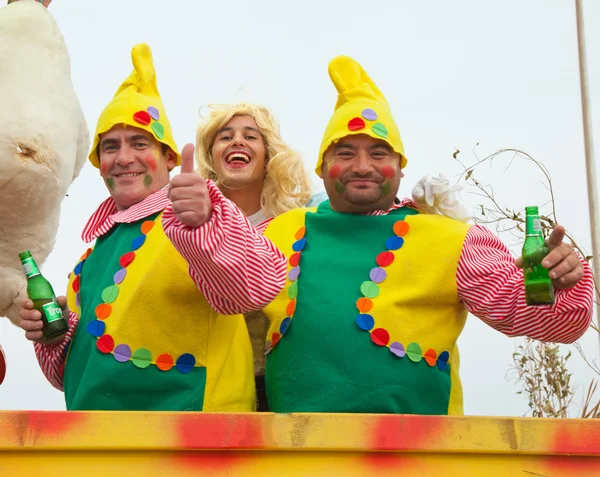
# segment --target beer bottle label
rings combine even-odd
[[[22,266],[25,274],[27,278],[30,278],[37,275],[40,275],[40,272],[33,258],[28,258],[22,261]]]
[[[533,230],[538,233],[541,233],[542,231],[541,222],[539,218],[534,218],[532,221]]]
[[[47,319],[48,323],[55,321],[62,318],[63,313],[61,307],[55,302],[53,301],[42,305],[42,308]]]

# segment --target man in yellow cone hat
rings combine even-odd
[[[315,172],[322,177],[329,199],[313,209],[297,209],[276,217],[264,232],[288,258],[288,274],[284,290],[264,311],[271,323],[267,338],[266,386],[270,409],[275,412],[340,412],[442,414],[462,414],[463,406],[457,339],[463,329],[468,311],[507,336],[529,336],[535,339],[571,343],[585,333],[592,315],[593,277],[587,264],[563,241],[564,229],[558,225],[547,240],[551,251],[542,264],[549,269],[556,291],[556,305],[541,308],[526,306],[522,271],[508,249],[489,230],[441,215],[420,213],[411,200],[395,201],[407,161],[400,133],[384,95],[358,63],[345,55],[332,60],[328,71],[338,93],[337,103],[322,140]]]
[[[285,279],[285,261],[281,253],[249,225],[243,213],[210,182],[194,172],[193,146],[187,145],[180,156],[157,85],[150,47],[142,43],[131,50],[134,69],[100,115],[89,156],[111,195],[100,205],[83,230],[82,240],[96,243],[81,258],[72,270],[66,298],[58,298],[70,320],[67,334],[49,343],[42,340],[40,315],[26,299],[21,314],[27,338],[35,342],[35,350],[44,374],[55,387],[64,391],[68,410],[252,411],[256,407],[252,353],[247,330],[241,313],[263,307],[276,296]],[[181,173],[170,180],[170,171],[181,163]]]

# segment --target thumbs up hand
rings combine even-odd
[[[209,195],[205,179],[194,171],[194,146],[191,144],[186,144],[183,149],[181,155],[181,173],[171,179],[168,196],[172,203],[173,212],[181,222],[190,227],[198,227],[207,222],[211,215],[212,211],[212,204]]]

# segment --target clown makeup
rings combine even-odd
[[[160,153],[161,145],[152,134],[141,128],[118,125],[109,131],[100,135],[99,149],[100,173],[106,184],[119,210],[123,210],[143,200],[149,195],[159,190],[169,183],[169,171],[175,166],[177,158],[176,154],[168,148],[164,148],[164,154]]]
[[[322,177],[333,208],[339,212],[362,213],[373,210],[387,210],[392,204],[397,192],[402,175],[400,167],[400,155],[394,151],[388,143],[383,140],[373,138],[365,134],[357,134],[344,137],[330,147],[324,154],[323,163]]]

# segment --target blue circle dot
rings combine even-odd
[[[83,260],[79,262],[74,269],[73,273],[77,276],[78,275],[80,274],[83,266],[84,260]]]
[[[297,252],[303,250],[306,244],[306,238],[303,238],[297,241],[292,245],[292,249]]]
[[[368,314],[359,314],[356,318],[356,322],[357,324],[362,330],[369,331],[374,327],[374,320],[372,316]]]
[[[88,323],[87,328],[88,333],[92,335],[92,336],[99,337],[103,335],[105,331],[106,326],[104,322],[100,320],[93,320]]]
[[[397,236],[392,236],[387,239],[385,244],[387,249],[390,250],[395,250],[399,249],[403,246],[404,242],[404,238]]]
[[[134,250],[134,251],[138,249],[144,244],[146,237],[145,235],[141,235],[133,239],[132,244],[132,250]]]
[[[176,362],[176,367],[180,372],[185,374],[191,372],[194,367],[196,362],[195,357],[191,354],[187,353],[181,355]]]
[[[291,318],[290,317],[286,317],[282,322],[280,326],[280,330],[279,330],[281,335],[285,334],[285,333],[288,329],[291,322]]]
[[[437,362],[438,368],[443,371],[446,371],[448,368],[448,361],[450,356],[448,351],[443,351],[438,357]]]

